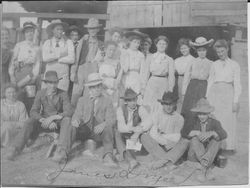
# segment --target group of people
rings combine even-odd
[[[24,23],[22,31],[26,39],[16,44],[13,51],[8,43],[9,30],[2,28],[2,87],[4,88],[1,101],[1,146],[9,147],[8,160],[14,160],[23,149],[33,144],[40,132],[51,131],[59,134],[57,149],[52,159],[57,162],[66,161],[74,142],[78,139],[85,141],[89,139],[103,144],[103,164],[110,166],[117,166],[114,152],[115,148],[120,156],[128,162],[130,171],[140,165],[133,150],[127,149],[127,141],[131,140],[135,144],[139,142],[155,159],[152,165],[153,170],[164,166],[168,169],[173,169],[184,153],[188,150],[188,160],[199,162],[202,168],[201,175],[199,179],[203,181],[207,179],[215,158],[221,148],[228,154],[233,154],[236,149],[236,116],[239,111],[239,97],[241,93],[240,72],[240,65],[228,57],[229,46],[226,40],[220,39],[215,42],[202,37],[197,37],[193,43],[190,39],[180,38],[177,47],[181,56],[174,60],[166,54],[169,42],[166,36],[159,36],[152,42],[150,36],[137,30],[125,31],[117,27],[108,29],[111,39],[103,42],[98,39],[97,35],[102,26],[97,19],[91,17],[84,27],[88,29],[88,34],[83,35],[81,30],[76,26],[71,26],[59,20],[53,20],[46,30],[50,39],[45,41],[41,48],[34,43],[35,24],[31,22]],[[219,59],[213,62],[206,57],[207,51],[212,45]],[[151,54],[149,49],[152,45],[156,46],[157,52]],[[197,58],[193,57],[189,52],[192,47],[197,54]],[[45,64],[45,73],[41,76],[41,65]]]

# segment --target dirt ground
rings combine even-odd
[[[243,91],[240,102],[241,110],[238,116],[238,126],[237,130],[238,136],[238,145],[237,152],[235,155],[228,158],[228,162],[225,168],[214,168],[213,172],[216,178],[215,179],[201,184],[196,179],[196,175],[200,171],[196,169],[199,167],[196,163],[186,162],[182,163],[178,168],[171,172],[167,171],[163,169],[158,171],[151,171],[148,167],[152,158],[146,155],[141,155],[137,157],[141,164],[136,170],[130,173],[126,170],[127,165],[122,161],[119,168],[114,169],[103,166],[100,157],[87,157],[81,154],[81,152],[74,152],[74,158],[67,163],[66,166],[60,166],[45,157],[50,143],[43,137],[37,140],[37,144],[44,144],[40,147],[36,148],[36,150],[27,150],[26,148],[16,161],[6,161],[6,149],[1,149],[1,163],[2,173],[1,182],[3,186],[7,185],[18,186],[32,185],[36,186],[43,185],[61,185],[65,186],[69,185],[94,186],[133,186],[137,185],[146,186],[168,186],[191,185],[225,185],[248,184],[248,156],[249,152],[248,147],[249,139],[249,124],[248,119],[249,115],[248,106],[248,82],[247,71],[242,70],[242,79]],[[101,154],[101,149],[98,149],[97,154]],[[64,167],[63,171],[60,173],[59,169],[61,169]]]

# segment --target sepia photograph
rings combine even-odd
[[[249,102],[247,0],[182,0],[126,1],[116,1],[2,1],[1,10],[1,132],[1,186],[8,187],[127,187],[134,187],[227,186],[238,185],[245,186],[249,185]]]

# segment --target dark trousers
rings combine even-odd
[[[43,129],[45,128],[41,127],[41,123],[38,120],[31,118],[24,123],[24,126],[20,131],[16,137],[14,141],[13,145],[19,152],[22,151],[27,142],[30,138],[34,140],[35,139],[38,137],[39,133],[44,132],[52,132],[52,131],[48,129]],[[58,128],[62,127],[67,126],[70,124],[71,119],[68,117],[64,117],[62,120],[58,121],[57,120],[57,125],[59,125],[59,127]],[[57,129],[57,132],[62,131],[60,130],[62,129]]]
[[[125,147],[126,140],[130,138],[132,134],[133,133],[120,133],[116,128],[115,130],[115,139],[116,147],[118,151],[118,153],[124,157],[127,161],[135,160],[135,158],[131,151],[127,150],[126,149],[126,145]],[[126,151],[126,155],[125,153]]]
[[[159,143],[154,140],[148,133],[145,133],[141,135],[141,142],[144,147],[152,156],[158,160],[164,160],[169,161],[169,160],[175,163],[180,159],[188,148],[189,146],[189,140],[187,139],[181,138],[174,147],[170,150],[166,152],[159,144]]]
[[[190,148],[188,152],[188,160],[197,162],[198,161],[204,160],[208,161],[208,168],[212,164],[220,148],[221,142],[214,139],[212,139],[206,144],[201,143],[197,137],[193,137],[190,144]]]
[[[101,142],[104,148],[104,151],[103,156],[104,156],[108,153],[113,153],[113,147],[114,141],[113,143],[114,137],[114,131],[112,126],[108,125],[104,128],[103,132],[99,135],[96,135],[86,124],[82,124],[77,128],[70,125],[62,125],[60,133],[58,146],[66,150],[67,153],[69,153],[72,146],[76,139],[80,139],[84,141],[84,140],[91,139],[95,140],[97,142]]]

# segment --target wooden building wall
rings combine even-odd
[[[174,27],[197,26],[210,26],[217,25],[225,23],[236,23],[247,24],[247,0],[211,0],[207,1],[203,0],[180,0],[178,1],[113,1],[108,1],[108,7],[107,12],[110,16],[110,19],[107,23],[107,27],[112,27],[117,26],[127,28],[138,28],[161,27]]]

